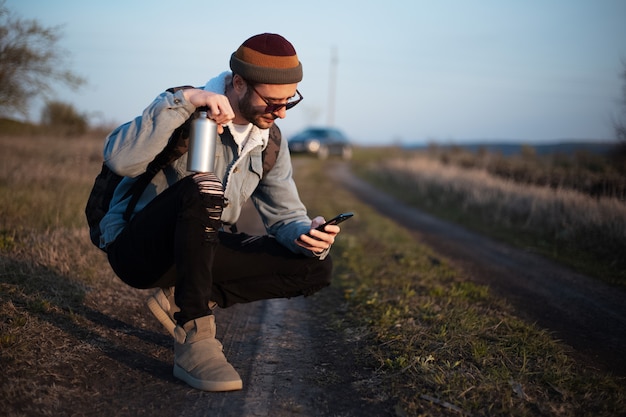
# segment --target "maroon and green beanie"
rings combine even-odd
[[[279,34],[264,33],[249,38],[231,55],[230,67],[234,74],[238,74],[251,83],[271,84],[291,84],[300,82],[303,77],[302,65],[292,44]]]

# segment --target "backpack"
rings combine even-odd
[[[174,131],[166,146],[149,164],[145,172],[140,175],[122,199],[131,198],[123,218],[128,221],[132,215],[133,211],[143,192],[156,174],[182,156],[188,149],[189,133],[192,117]],[[101,171],[96,177],[86,205],[85,212],[89,229],[91,242],[100,249],[100,239],[101,233],[99,225],[101,220],[107,213],[116,188],[123,178],[114,172],[103,162]],[[282,137],[279,128],[273,124],[269,132],[268,144],[262,153],[263,169],[263,177],[267,174],[275,164],[279,154]],[[185,86],[172,88],[166,91],[173,93],[181,89],[193,87]]]

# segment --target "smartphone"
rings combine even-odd
[[[317,227],[316,230],[318,230],[324,232],[324,230],[325,226],[330,225],[336,225],[350,218],[354,215],[352,212],[345,212],[347,213],[342,213],[329,220],[323,224]],[[317,239],[308,233],[305,234],[313,239]]]
[[[336,225],[343,222],[344,221],[349,219],[355,215],[351,212],[345,212],[347,213],[342,213],[324,223],[316,228],[316,230],[323,231],[327,225]]]

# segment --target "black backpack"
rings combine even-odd
[[[123,198],[131,197],[124,216],[125,220],[129,220],[137,203],[145,189],[157,173],[182,156],[188,150],[189,132],[192,117],[174,131],[166,146],[150,163],[144,173],[140,175]],[[100,240],[101,232],[99,226],[100,222],[108,211],[115,190],[123,177],[112,171],[104,162],[101,171],[96,178],[85,208],[85,213],[89,227],[91,242],[100,249]],[[262,154],[264,176],[270,171],[276,162],[280,149],[282,137],[279,129],[275,124],[270,128],[268,143]],[[178,87],[166,90],[173,93],[180,89],[190,87]]]

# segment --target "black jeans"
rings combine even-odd
[[[182,309],[176,316],[177,323],[183,324],[187,321],[210,314],[207,302],[214,301],[221,307],[271,298],[286,298],[312,294],[330,284],[332,268],[330,255],[323,260],[293,253],[269,236],[252,236],[245,234],[232,234],[221,231],[217,234],[217,239],[207,240],[205,230],[207,224],[206,203],[201,196],[197,185],[190,176],[183,179],[160,194],[142,210],[135,215],[117,238],[107,249],[108,259],[115,273],[127,284],[136,288],[155,288],[175,285],[176,304]]]

